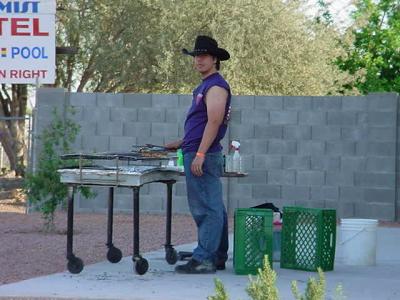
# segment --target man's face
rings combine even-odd
[[[213,55],[207,54],[202,54],[194,57],[194,66],[196,70],[203,74],[208,73],[213,70],[214,67],[217,59],[212,56]]]

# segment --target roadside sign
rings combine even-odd
[[[31,84],[39,83],[42,84],[52,84],[55,80],[55,24],[56,0],[26,1],[4,1],[0,0],[0,83]]]

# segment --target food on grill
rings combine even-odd
[[[172,158],[174,154],[164,147],[148,144],[142,146],[133,146],[133,149],[129,152],[111,152],[89,153],[73,153],[60,155],[61,159],[68,159],[91,160],[122,160],[127,161],[156,160],[168,160]]]
[[[151,158],[166,158],[168,155],[168,153],[164,151],[160,151],[144,150],[139,151],[139,152],[142,157]]]

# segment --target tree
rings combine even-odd
[[[60,0],[59,5],[66,9],[59,12],[58,43],[80,48],[79,53],[73,57],[61,58],[57,60],[57,86],[64,86],[71,90],[105,92],[155,92],[190,93],[192,88],[198,81],[198,75],[192,70],[190,58],[182,55],[181,51],[182,47],[192,48],[194,39],[197,34],[208,34],[214,36],[232,55],[232,59],[223,64],[222,71],[230,81],[235,94],[323,95],[336,93],[338,87],[351,82],[352,78],[330,62],[342,53],[335,40],[338,36],[334,29],[308,19],[301,10],[302,1],[290,0],[234,0],[229,1],[161,0],[113,1],[112,6],[108,1]]]
[[[15,84],[8,86],[2,83],[0,93],[0,120],[0,141],[10,162],[10,169],[14,171],[17,176],[24,175],[24,157],[25,135],[25,121],[27,102],[27,85],[19,85]]]
[[[155,72],[158,76],[157,82],[162,82],[161,89],[173,92],[189,92],[198,79],[191,69],[189,58],[182,58],[180,50],[183,46],[191,48],[195,36],[202,33],[214,36],[231,54],[232,58],[222,64],[222,71],[229,80],[235,94],[304,95],[317,95],[336,94],[339,86],[352,81],[352,77],[332,64],[332,59],[343,53],[337,42],[339,35],[333,28],[308,19],[302,11],[302,1],[290,1],[273,0],[269,1],[255,0],[215,1],[175,0],[177,1],[154,1],[161,11],[162,17],[159,23],[164,35],[171,38],[162,38],[160,47],[165,52],[157,57],[158,63],[154,66]]]
[[[147,1],[140,0],[136,1],[127,1],[119,0],[115,1],[97,0],[90,1],[82,0],[59,0],[59,6],[57,28],[57,43],[79,48],[78,54],[71,56],[57,58],[57,77],[56,86],[61,86],[73,91],[116,92],[134,92],[145,91],[151,88],[152,79],[154,76],[151,72],[151,67],[154,63],[156,55],[160,50],[154,41],[157,18],[156,10],[151,7]]]
[[[400,0],[381,0],[377,1],[367,0],[358,0],[356,3],[356,9],[353,15],[355,22],[354,27],[349,29],[353,37],[350,43],[344,43],[346,54],[337,58],[337,63],[341,70],[347,71],[358,76],[353,85],[345,85],[346,88],[356,87],[361,92],[365,94],[369,92],[400,92],[400,4]]]

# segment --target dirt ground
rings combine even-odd
[[[43,275],[55,273],[66,270],[66,239],[67,217],[66,212],[60,212],[56,214],[56,231],[52,233],[47,233],[42,230],[43,222],[40,213],[25,214],[25,202],[21,196],[14,199],[6,200],[0,200],[0,285]],[[89,264],[106,260],[107,221],[106,214],[94,213],[77,213],[74,218],[74,253],[83,260],[85,264]],[[140,249],[142,253],[162,248],[165,242],[165,215],[159,215],[141,214],[140,225]],[[132,243],[133,219],[131,214],[115,214],[114,221],[113,244],[122,251],[124,257],[132,254]],[[174,215],[172,225],[172,243],[176,245],[195,241],[197,237],[194,223],[191,217],[186,215]]]

